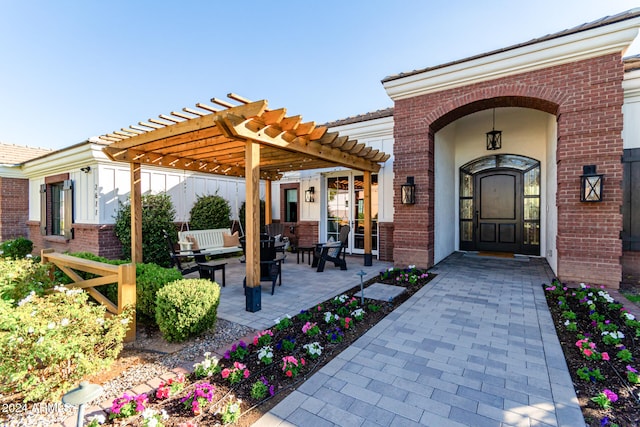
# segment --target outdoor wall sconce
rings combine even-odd
[[[86,166],[79,169],[81,170],[81,171],[88,174],[91,170],[91,167],[90,166]]]
[[[410,176],[411,177],[407,177],[407,182],[401,185],[401,200],[402,204],[407,205],[411,205],[415,204],[415,190],[414,177]]]
[[[580,177],[581,181],[581,191],[580,202],[602,202],[603,174],[596,174],[596,165],[585,165],[583,168],[583,175]]]
[[[314,201],[314,196],[315,190],[313,186],[312,186],[307,190],[305,192],[305,202],[313,203],[315,200]]]
[[[493,122],[492,131],[486,132],[486,150],[496,150],[501,148],[501,137],[502,131],[495,130],[495,107],[493,110]]]

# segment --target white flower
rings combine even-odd
[[[54,329],[56,325],[55,322],[49,322],[47,326],[49,330],[50,329]]]
[[[235,413],[239,411],[240,407],[238,403],[236,402],[229,405],[228,410],[231,413]]]
[[[127,325],[129,323],[129,319],[128,318],[124,318],[120,320],[120,323],[124,325]]]
[[[36,344],[40,344],[44,341],[44,337],[42,336],[37,340]]]
[[[571,322],[567,319],[564,323],[565,326],[568,326],[570,323]]]
[[[34,328],[33,327],[29,327],[28,329],[28,333],[31,334],[35,333],[34,332]]]
[[[18,337],[17,342],[20,343],[24,342],[24,339],[22,337]]]
[[[64,326],[68,326],[69,324],[69,319],[67,318],[63,318],[60,323],[60,325],[64,327]]]
[[[35,295],[35,291],[31,291],[30,294],[25,297],[25,298],[18,302],[18,306],[21,306],[31,301],[32,299]]]
[[[360,308],[359,308],[355,310],[350,314],[354,317],[359,317],[364,315],[365,313],[364,309]]]
[[[415,265],[409,265],[408,268],[412,270],[415,269]]]
[[[257,356],[260,361],[264,358],[274,359],[273,358],[273,350],[271,346],[263,346],[259,351]]]
[[[161,412],[161,418],[164,420],[168,420],[169,418],[169,416],[165,409],[162,409]]]
[[[54,287],[54,291],[60,292],[62,293],[66,293],[66,288],[63,286],[57,285]]]
[[[580,283],[580,287],[584,289],[587,287],[584,283]]]
[[[633,314],[626,312],[622,314],[629,320],[634,320],[635,318],[635,316]]]
[[[31,317],[35,317],[35,316],[37,313],[37,311],[35,310],[31,312]]]
[[[204,355],[205,358],[208,358],[211,354],[211,352],[205,352]]]
[[[96,323],[99,323],[97,324],[103,325],[105,321],[104,318],[98,317],[100,318],[96,318]]]
[[[148,419],[153,417],[156,415],[156,411],[154,409],[150,408],[145,408],[141,415],[144,419]]]
[[[335,320],[339,320],[339,316],[330,312],[325,312],[324,315],[324,319],[326,323],[329,323]]]

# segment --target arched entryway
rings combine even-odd
[[[460,215],[460,250],[475,251],[511,252],[520,254],[540,255],[540,161],[524,156],[511,154],[497,154],[476,159],[460,167],[459,209]]]

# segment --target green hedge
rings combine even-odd
[[[220,285],[205,279],[184,279],[169,283],[157,292],[156,303],[156,321],[162,334],[167,341],[174,342],[183,341],[190,337],[196,336],[205,331],[214,327],[217,319],[217,311],[220,295]]]

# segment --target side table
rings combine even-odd
[[[302,261],[304,264],[304,259],[305,253],[307,253],[308,263],[310,266],[312,256],[315,249],[315,246],[299,246],[297,249],[297,262],[299,265],[300,259],[300,254],[302,254]]]
[[[222,271],[222,286],[225,287],[225,267],[227,263],[223,261],[209,261],[207,262],[202,262],[198,263],[199,272],[200,278],[208,279],[215,282],[215,271],[220,270]]]

